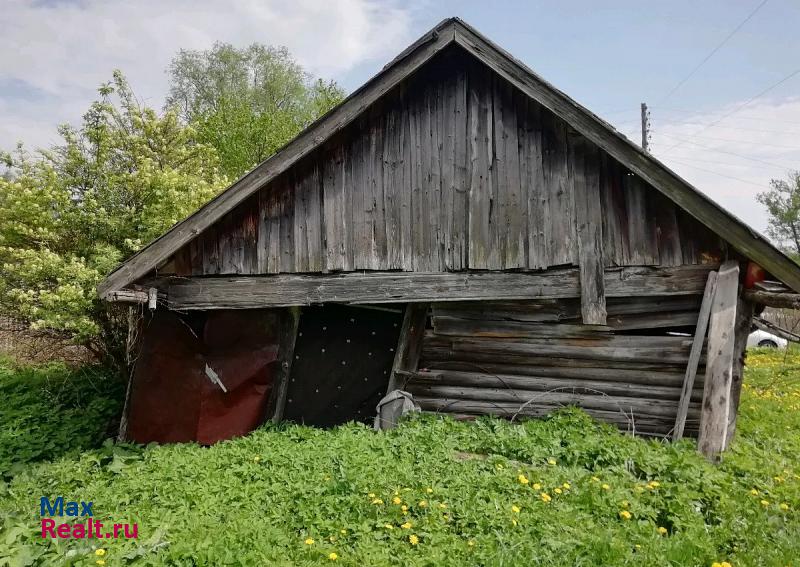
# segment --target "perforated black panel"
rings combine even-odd
[[[327,305],[328,306],[303,308],[292,364],[284,419],[315,426],[328,427],[351,421],[371,422],[375,414],[375,407],[386,391],[401,326],[403,309],[398,306],[396,312],[347,306]]]

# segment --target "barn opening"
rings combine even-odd
[[[386,394],[403,316],[405,305],[373,306],[351,306],[331,304],[302,308],[290,373],[283,419],[314,426],[329,427],[352,421],[371,423],[375,415],[377,403]]]

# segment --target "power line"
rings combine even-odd
[[[748,144],[753,143],[743,140],[738,140],[727,138],[694,135],[693,138],[704,140],[721,141],[739,144]],[[775,144],[759,141],[754,143],[758,145],[759,146],[767,146],[784,149],[800,151],[800,146],[791,146]],[[662,132],[662,135],[670,137],[674,139],[682,140],[684,139],[674,135]]]
[[[718,125],[717,128],[731,129],[732,130],[753,132],[766,133],[771,133],[791,135],[800,136],[800,131],[778,130],[765,129],[749,128],[736,125],[737,126],[732,126]],[[657,122],[667,124],[682,124],[696,126],[702,126],[706,123],[696,121],[682,120],[657,119]],[[636,122],[635,120],[626,122]],[[621,122],[617,124],[623,124],[624,122]],[[765,120],[759,120],[763,122]]]
[[[713,127],[730,116],[738,112],[746,106],[764,95],[768,92],[779,86],[800,73],[800,68],[798,68],[775,83],[774,83],[759,93],[751,97],[715,121],[708,124],[702,129],[689,136],[693,137]],[[667,149],[673,149],[689,140],[685,140],[684,142],[680,142]]]
[[[710,58],[734,36],[760,9],[766,4],[768,0],[763,0],[755,9],[751,11],[747,17],[733,30],[705,57],[693,69],[667,93],[661,101],[662,103],[666,101],[702,67]]]
[[[768,161],[716,148],[690,140],[681,138],[667,134],[662,134],[664,135],[681,141],[678,144],[674,145],[659,153],[666,154],[673,150],[678,145],[685,143],[689,143],[711,151],[726,154],[764,164],[784,170],[789,170],[793,169],[789,166]]]
[[[667,110],[669,112],[675,112],[690,115],[697,116],[700,114],[714,114],[716,112],[710,112],[696,109],[692,110],[684,109],[680,109],[672,107],[661,107],[657,105],[652,108]],[[738,116],[736,120],[755,120],[761,122],[765,121],[763,117],[743,116]],[[800,122],[796,121],[791,121],[781,120],[780,123],[785,124],[800,125]]]
[[[716,175],[733,180],[734,180],[761,188],[766,190],[766,186],[747,180],[738,177],[732,176],[715,171],[705,168],[699,167],[676,158],[672,158],[671,162],[672,161],[676,161],[680,163],[685,166]]]

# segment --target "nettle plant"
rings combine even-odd
[[[0,314],[30,323],[32,328],[51,330],[74,342],[85,345],[102,358],[116,357],[117,318],[99,301],[94,287],[121,261],[213,197],[228,181],[219,171],[216,150],[197,141],[195,129],[180,122],[176,109],[160,113],[140,105],[122,74],[116,71],[112,81],[99,89],[100,98],[90,106],[79,127],[60,126],[61,142],[47,150],[28,152],[20,144],[14,152],[1,155],[5,167],[0,182]]]

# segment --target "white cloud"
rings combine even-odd
[[[800,98],[794,97],[777,100],[764,100],[741,107],[742,102],[734,103],[711,114],[696,113],[670,116],[673,120],[659,120],[657,111],[653,119],[653,154],[684,178],[757,230],[765,232],[767,224],[767,214],[764,208],[755,198],[756,194],[769,188],[769,179],[785,177],[787,171],[800,169]],[[741,106],[738,111],[711,127],[706,126]]]
[[[217,40],[242,46],[255,42],[287,46],[307,71],[330,79],[364,62],[387,60],[410,42],[411,17],[405,9],[379,0],[232,0],[224,3],[216,0],[142,0],[135,2],[109,2],[105,0],[56,0],[52,1],[4,0],[0,20],[0,108],[0,147],[8,148],[19,139],[34,147],[52,140],[57,122],[76,121],[95,97],[97,85],[109,80],[115,67],[125,72],[137,94],[152,106],[161,106],[167,86],[166,66],[179,48],[207,49]]]

